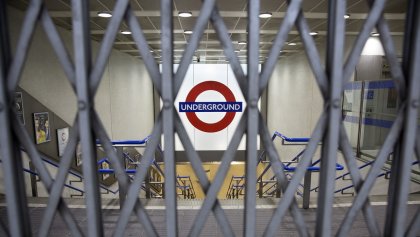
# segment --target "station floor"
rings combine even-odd
[[[178,200],[178,226],[179,236],[187,236],[188,232],[194,221],[202,202],[201,200]],[[237,237],[243,235],[243,200],[220,200],[222,206]],[[164,200],[142,200],[159,235],[166,236],[165,223],[165,209]],[[114,199],[102,200],[104,231],[105,236],[112,236],[119,214],[119,200]],[[276,206],[278,199],[257,199],[257,236],[262,236],[265,228],[271,218]],[[32,234],[36,237],[47,202],[47,198],[29,198],[28,202],[31,219]],[[336,232],[350,205],[353,197],[341,197],[335,199],[333,211],[332,225],[334,234]],[[83,199],[67,199],[66,201],[83,231],[86,231],[87,225],[87,221],[85,213],[86,209]],[[374,212],[378,222],[382,230],[386,215],[386,196],[374,196],[370,198]],[[279,228],[277,236],[298,236],[293,219],[289,214],[283,220],[282,224]],[[200,236],[223,236],[216,220],[212,214],[210,214]],[[313,235],[316,222],[316,209],[314,208],[317,200],[311,200],[310,208],[305,210],[301,209],[309,229]],[[58,213],[51,229],[49,236],[72,236]],[[125,232],[125,236],[146,236],[142,226],[138,221],[137,217],[133,215],[130,220]],[[360,213],[353,225],[352,232],[347,236],[370,236],[362,214]],[[420,209],[420,195],[410,195],[409,205],[407,219],[407,226],[413,217]],[[0,201],[0,217],[2,221],[7,222],[5,205],[4,199]]]

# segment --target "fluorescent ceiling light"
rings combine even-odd
[[[380,35],[378,32],[372,32],[371,35],[372,36],[376,37]]]
[[[239,45],[243,45],[248,44],[244,41],[239,41],[238,43]]]
[[[268,18],[272,17],[272,13],[268,12],[263,12],[265,13],[260,13],[259,16],[261,18]]]
[[[112,17],[112,14],[109,12],[103,11],[98,12],[97,14],[99,17],[108,18]]]
[[[344,17],[344,19],[346,19],[350,18],[350,14],[345,14]]]
[[[318,35],[318,32],[310,32],[309,34],[312,36]]]
[[[288,44],[289,46],[293,46],[297,45],[297,44],[293,42],[289,42]]]
[[[192,34],[194,32],[191,30],[184,30],[184,34]]]
[[[132,34],[132,32],[128,30],[124,30],[120,32],[122,33],[120,34],[128,35]]]
[[[180,17],[191,17],[192,15],[192,13],[190,12],[179,12],[178,15]]]

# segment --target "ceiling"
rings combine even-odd
[[[246,41],[247,37],[247,0],[217,0],[217,5],[226,25],[235,48],[242,63],[246,63],[246,45],[239,45],[238,41]],[[132,8],[135,12],[149,45],[150,49],[158,62],[161,54],[160,27],[160,0],[130,0]],[[174,0],[174,37],[175,63],[179,62],[181,56],[189,40],[190,35],[184,33],[185,30],[192,30],[194,26],[202,4],[200,0]],[[261,0],[261,12],[271,12],[273,16],[267,19],[260,19],[260,61],[264,61],[270,49],[276,33],[282,22],[284,14],[287,10],[287,4],[285,0],[276,1],[272,0]],[[326,43],[328,1],[324,0],[315,1],[311,0],[304,0],[302,7],[310,29],[319,34],[314,37],[316,44],[321,45]],[[195,63],[199,57],[201,63],[227,63],[214,29],[209,21],[194,58]],[[112,12],[116,0],[90,0],[91,16],[90,22],[91,36],[93,40],[101,42],[106,28],[110,18],[102,18],[97,16],[98,11],[105,11]],[[346,34],[355,36],[360,31],[369,9],[366,0],[347,0],[347,12],[351,16],[346,21]],[[385,9],[385,17],[388,21],[392,35],[403,35],[406,0],[388,0]],[[71,19],[71,0],[44,0],[46,6],[55,23],[59,26],[68,30],[72,30]],[[134,56],[140,57],[131,35],[118,34],[113,48]],[[303,47],[297,30],[293,29],[289,34],[288,41],[296,43],[296,45],[284,45],[281,57],[303,52]],[[26,10],[29,0],[8,0],[8,4],[21,10]],[[194,16],[187,18],[178,17],[178,11],[191,11]],[[129,29],[125,22],[119,27],[123,30]]]

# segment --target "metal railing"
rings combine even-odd
[[[114,168],[120,187],[128,196],[119,214],[113,236],[123,236],[133,212],[143,226],[147,236],[159,236],[155,224],[151,221],[138,196],[139,191],[154,157],[154,153],[163,136],[164,144],[163,148],[165,167],[165,229],[168,236],[178,236],[177,194],[175,162],[175,132],[178,135],[206,197],[189,231],[189,236],[199,236],[209,215],[213,212],[223,236],[235,236],[232,226],[217,197],[242,138],[246,135],[246,175],[243,232],[245,236],[255,236],[257,227],[256,202],[257,159],[258,135],[261,139],[283,193],[282,198],[264,230],[264,236],[275,236],[289,209],[299,235],[310,236],[310,230],[296,202],[295,193],[305,175],[319,144],[322,143],[322,156],[319,195],[316,212],[315,236],[333,236],[333,203],[337,153],[341,149],[357,193],[343,220],[338,225],[336,236],[345,236],[349,234],[358,214],[363,213],[370,235],[416,236],[420,228],[420,216],[419,211],[407,224],[407,217],[411,162],[414,155],[420,160],[420,132],[416,129],[420,94],[420,0],[408,0],[405,18],[405,29],[401,64],[398,58],[389,26],[383,15],[386,0],[366,1],[369,10],[350,50],[345,54],[345,26],[346,0],[328,0],[326,48],[325,65],[323,64],[302,7],[302,0],[286,1],[287,8],[274,39],[267,59],[259,73],[260,25],[260,1],[248,0],[247,21],[248,30],[247,51],[247,72],[242,69],[227,27],[214,0],[203,1],[195,24],[179,66],[175,72],[173,64],[174,56],[174,2],[170,0],[161,0],[160,23],[162,54],[162,71],[158,66],[149,48],[141,26],[136,18],[129,0],[121,0],[116,3],[94,62],[92,58],[93,52],[90,43],[90,1],[71,1],[71,26],[73,38],[73,54],[69,53],[43,1],[35,0],[28,5],[21,32],[12,48],[7,12],[6,1],[0,1],[0,154],[2,158],[8,223],[0,222],[0,230],[13,236],[31,236],[31,225],[24,183],[19,147],[24,146],[50,196],[38,232],[39,236],[47,236],[57,212],[61,215],[64,222],[74,236],[85,235],[61,195],[78,141],[82,146],[86,209],[86,236],[104,236],[104,228],[97,171],[95,137],[100,140]],[[185,78],[186,73],[209,21],[212,24],[244,97],[247,102],[247,106],[224,154],[214,181],[210,183],[202,166],[200,156],[194,148],[174,107],[174,101]],[[139,166],[132,182],[126,173],[95,108],[94,101],[115,40],[124,19],[146,67],[155,88],[163,103],[144,154],[145,165]],[[77,110],[71,135],[54,180],[46,168],[29,133],[20,122],[12,103],[28,56],[29,46],[37,25],[44,27],[46,36],[51,45],[76,96]],[[287,179],[278,154],[271,140],[267,126],[258,108],[258,100],[268,85],[279,58],[283,46],[294,26],[299,34],[323,101],[323,108],[297,168],[291,180]],[[344,89],[343,85],[350,80],[365,44],[376,27],[399,95],[400,106],[396,118],[368,174],[363,178],[357,167],[350,143],[341,118],[341,96]],[[393,150],[397,151],[392,163],[386,219],[383,231],[381,231],[369,200],[369,194],[389,154]]]

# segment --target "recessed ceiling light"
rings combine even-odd
[[[289,46],[293,46],[297,45],[297,44],[293,42],[289,42],[288,44]]]
[[[241,50],[236,50],[233,52],[239,53],[240,51]]]
[[[310,32],[309,34],[312,36],[318,35],[318,32]]]
[[[128,30],[124,30],[120,32],[122,33],[120,34],[128,35],[132,34],[132,32]]]
[[[182,11],[178,13],[178,16],[181,17],[191,17],[192,15],[192,13],[190,12],[184,12]]]
[[[99,17],[108,18],[112,17],[112,14],[109,12],[103,11],[98,12],[97,14]]]
[[[192,34],[194,32],[191,30],[184,30],[184,34]]]
[[[259,16],[261,18],[268,18],[272,17],[272,13],[268,12],[263,12],[265,13],[260,13]]]
[[[372,32],[371,35],[372,36],[376,37],[380,35],[378,32]]]
[[[248,44],[244,41],[239,41],[238,43],[239,45],[243,45]]]
[[[346,19],[350,18],[350,14],[345,14],[344,17],[344,19]]]

